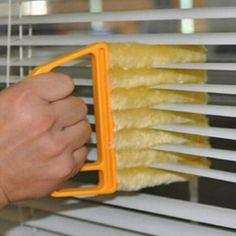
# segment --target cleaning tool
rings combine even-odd
[[[117,190],[134,191],[142,188],[180,181],[186,181],[193,176],[173,171],[167,171],[153,166],[158,163],[178,163],[189,166],[195,166],[205,168],[209,167],[209,161],[204,157],[157,149],[166,145],[183,145],[195,147],[209,147],[208,137],[174,130],[178,125],[188,127],[203,127],[209,125],[205,115],[182,112],[160,110],[157,106],[165,104],[206,104],[208,100],[207,94],[203,92],[178,91],[171,89],[161,89],[157,86],[169,84],[201,84],[206,82],[206,71],[200,70],[161,69],[157,67],[164,64],[204,62],[206,58],[206,49],[202,46],[149,45],[134,43],[96,43],[68,54],[36,68],[32,71],[31,76],[50,71],[63,64],[86,55],[91,55],[93,78],[93,95],[96,131],[97,151],[98,159],[92,163],[87,163],[83,166],[82,171],[98,171],[99,178],[98,185],[91,187],[67,188],[56,191],[52,195],[57,197],[66,196],[101,194],[111,193]],[[173,130],[166,130],[167,125],[174,125]]]

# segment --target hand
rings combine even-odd
[[[42,197],[49,194],[55,190],[65,181],[76,174],[83,164],[87,155],[87,149],[83,146],[89,139],[91,132],[90,127],[86,120],[87,108],[83,101],[77,97],[69,96],[74,88],[72,80],[67,76],[63,74],[53,73],[47,73],[28,79],[23,80],[0,93],[0,199],[0,208],[11,202]]]

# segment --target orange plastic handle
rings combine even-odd
[[[91,55],[92,64],[93,82],[94,107],[96,126],[97,151],[98,155],[97,161],[93,163],[89,163],[84,165],[81,170],[84,171],[99,171],[99,181],[97,185],[93,187],[87,187],[69,188],[61,189],[52,193],[52,196],[59,197],[85,195],[91,195],[112,193],[116,191],[117,186],[116,175],[116,169],[115,154],[113,142],[113,128],[111,107],[110,92],[108,73],[109,71],[108,45],[105,43],[96,43],[75,51],[51,61],[50,62],[37,67],[31,72],[29,76],[34,76],[42,73],[46,73],[61,65],[85,55]]]

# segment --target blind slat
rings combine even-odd
[[[236,39],[236,33],[224,32],[226,33],[201,33],[187,34],[171,33],[149,34],[123,34],[101,35],[63,35],[51,36],[47,35],[33,36],[26,36],[20,39],[14,35],[11,39],[11,45],[14,46],[74,46],[85,45],[101,41],[112,42],[130,42],[134,41],[139,43],[154,44],[189,45],[197,45],[201,44],[206,45],[235,45]],[[2,39],[0,42],[0,46],[7,46],[7,37],[2,37]]]
[[[234,106],[209,105],[199,104],[201,105],[195,104],[166,104],[162,105],[156,105],[151,107],[154,109],[166,110],[173,111],[179,111],[183,112],[194,113],[210,115],[227,117],[231,117],[235,118],[236,116],[236,107]]]
[[[173,232],[177,235],[187,236],[192,235],[196,235],[201,234],[211,236],[233,236],[234,234],[226,230],[215,229],[207,226],[203,226],[186,223],[181,221],[162,218],[157,215],[151,215],[141,212],[133,211],[96,204],[97,203],[79,201],[75,199],[70,201],[64,202],[60,199],[55,199],[51,200],[47,199],[44,199],[40,201],[26,202],[22,204],[27,206],[47,211],[53,213],[58,213],[61,215],[78,219],[82,219],[90,222],[94,222],[102,224],[129,230],[145,234],[173,236]],[[150,204],[147,201],[146,204]]]
[[[94,115],[87,115],[87,120],[90,124],[94,124],[95,123],[95,119]]]
[[[91,79],[87,79],[73,78],[74,82],[75,85],[78,86],[92,86],[92,81]],[[21,79],[23,79],[18,76],[10,76],[10,81],[11,83],[15,83],[21,80]],[[0,83],[5,83],[6,81],[6,76],[1,76],[0,74]],[[23,76],[25,77],[28,75]]]
[[[89,105],[93,105],[94,101],[93,103],[93,98],[89,97],[81,97],[81,98],[85,103]]]
[[[236,133],[235,129],[231,128],[227,128],[209,127],[198,126],[188,125],[169,124],[165,125],[155,125],[149,128],[174,132],[184,133],[188,134],[199,135],[203,136],[220,138],[225,139],[236,140]]]
[[[213,93],[220,94],[227,94],[236,95],[236,85],[232,85],[214,84],[161,84],[163,85],[152,86],[149,88],[159,89],[163,89],[184,91],[201,92]]]
[[[89,151],[87,159],[89,161],[96,161],[97,159],[97,149],[95,148],[90,148]]]
[[[177,69],[187,69],[206,70],[226,71],[236,71],[236,63],[230,63],[226,62],[220,63],[216,62],[218,63],[191,63],[171,64],[159,65],[155,68],[160,68],[160,69],[164,68]],[[44,63],[49,61],[54,58],[49,58],[43,59],[39,58],[25,59],[20,60],[15,58],[16,59],[12,58],[10,64],[11,62],[11,66],[36,66]],[[0,59],[0,66],[6,66],[6,60],[4,59]],[[71,63],[71,64],[60,65],[63,67],[71,66],[75,66],[75,65]],[[4,76],[0,76],[0,80],[2,77]]]
[[[169,163],[157,163],[159,164],[154,164],[150,165],[150,167],[162,169],[166,170],[179,172],[188,174],[200,176],[214,179],[221,180],[229,182],[236,183],[236,173],[232,173],[230,172],[212,169],[203,168],[197,167],[193,167],[179,164]]]
[[[112,198],[108,196],[100,196],[92,198],[93,201],[104,202],[111,205],[133,209],[147,212],[157,214],[190,220],[205,223],[236,229],[236,211],[234,210],[213,206],[197,203],[191,202],[187,202],[182,200],[178,200],[164,197],[145,194],[117,194],[117,196]]]
[[[56,58],[51,58],[47,57],[47,58],[34,57],[31,58],[26,58],[22,59],[16,58],[11,58],[10,63],[11,66],[36,66],[42,64],[43,64]],[[67,63],[61,66],[65,67],[76,66],[76,65],[79,66],[78,64],[78,60],[74,61]],[[0,58],[0,66],[6,66],[6,59],[4,58]]]
[[[47,212],[35,211],[35,216],[33,219],[29,219],[28,215],[29,213],[29,209],[22,208],[22,216],[24,224],[29,227],[33,227],[31,233],[33,233],[33,228],[38,229],[42,229],[56,234],[57,235],[68,235],[72,236],[85,235],[107,235],[130,236],[141,235],[134,233],[127,231],[129,230],[125,231],[97,224],[93,224],[88,222],[81,221],[80,219],[74,219],[63,216],[56,214],[50,214],[49,216]],[[14,216],[17,216],[17,211],[13,208],[8,208],[3,210],[3,213],[0,213],[0,218],[9,220],[13,222],[17,222]],[[45,235],[47,235],[46,233],[45,231]]]
[[[92,132],[89,142],[89,143],[94,144],[96,144],[96,133],[94,132]]]
[[[0,231],[0,235],[9,236],[17,236],[22,235],[27,236],[25,235],[43,236],[57,236],[61,235],[61,234],[49,232],[45,231],[45,230],[34,227],[32,227],[24,225],[20,225],[15,222],[10,222],[6,220],[0,219],[0,226],[1,224]]]
[[[218,62],[210,63],[212,62],[207,62],[205,63],[183,63],[177,64],[179,63],[173,64],[167,64],[159,65],[155,68],[162,68],[181,69],[192,69],[203,70],[230,71],[236,71],[236,63],[226,62]],[[37,58],[31,58],[29,59],[25,58],[20,60],[19,58],[11,58],[11,66],[36,66],[42,64],[56,58],[52,58],[46,57],[48,58],[41,58],[35,57]],[[4,58],[0,58],[0,66],[6,66],[6,59]],[[60,66],[64,67],[70,66],[74,66],[76,65],[72,62]]]
[[[218,70],[232,71],[236,71],[236,63],[226,62],[221,63],[219,62],[209,63],[211,62],[208,62],[204,63],[184,63],[168,64],[158,65],[158,68],[165,68],[182,69],[192,69],[209,70],[215,70],[220,71]]]
[[[193,155],[200,156],[217,159],[222,160],[231,161],[235,162],[236,160],[236,151],[226,150],[222,149],[210,148],[197,147],[182,145],[174,145],[168,144],[170,145],[157,146],[151,149],[155,150],[166,151],[180,153]],[[97,158],[97,153],[96,148],[91,148],[89,153],[88,156],[88,160],[91,161],[95,161]]]
[[[236,116],[236,107],[234,106],[208,105],[200,104],[202,105],[194,104],[166,104],[162,105],[156,105],[151,107],[151,108],[161,110],[177,111],[202,114],[210,115],[227,117],[231,117],[235,118]],[[86,104],[93,105],[93,98],[89,97],[81,97],[81,98]]]
[[[236,18],[236,7],[206,7],[206,8],[172,9],[141,10],[125,11],[115,11],[99,13],[76,13],[64,14],[36,16],[27,16],[20,18],[12,17],[12,24],[16,25],[23,24],[44,24],[67,23],[89,22],[104,21],[102,22],[116,21],[139,21],[168,20],[177,20],[189,18],[190,19],[223,19]],[[0,25],[7,25],[7,18],[0,18]]]
[[[211,148],[195,147],[183,145],[164,145],[162,146],[158,146],[154,148],[154,150],[158,150],[174,152],[180,153],[193,155],[202,156],[210,158],[219,159],[221,160],[236,161],[236,151],[227,150],[221,149]]]

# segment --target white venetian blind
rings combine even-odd
[[[209,105],[164,105],[156,107],[166,110],[191,112],[208,115],[210,126],[206,128],[171,125],[157,127],[160,129],[186,133],[191,133],[210,137],[212,148],[187,147],[179,145],[169,145],[158,147],[158,150],[163,150],[209,157],[212,163],[211,169],[206,169],[175,164],[165,163],[159,164],[154,167],[197,175],[200,179],[185,183],[177,183],[166,186],[159,186],[134,193],[119,193],[111,195],[86,198],[67,198],[60,199],[48,198],[16,204],[0,211],[0,235],[7,235],[164,235],[204,235],[225,236],[236,235],[236,110],[236,2],[232,0],[223,1],[215,0],[178,0],[133,0],[129,1],[119,0],[92,0],[88,1],[78,0],[34,0],[30,1],[18,0],[0,1],[0,85],[2,89],[24,78],[31,68],[74,49],[97,41],[118,42],[133,41],[150,44],[176,44],[181,45],[204,44],[208,50],[208,59],[206,63],[162,65],[168,68],[203,69],[208,70],[208,85],[166,85],[158,86],[159,89],[168,89],[209,92]],[[82,96],[90,109],[88,120],[94,125],[93,107],[90,74],[87,64],[80,63],[80,74],[74,64],[66,64],[60,70],[73,76],[76,86],[75,94]],[[96,136],[93,132],[90,147],[89,160],[96,160]]]

